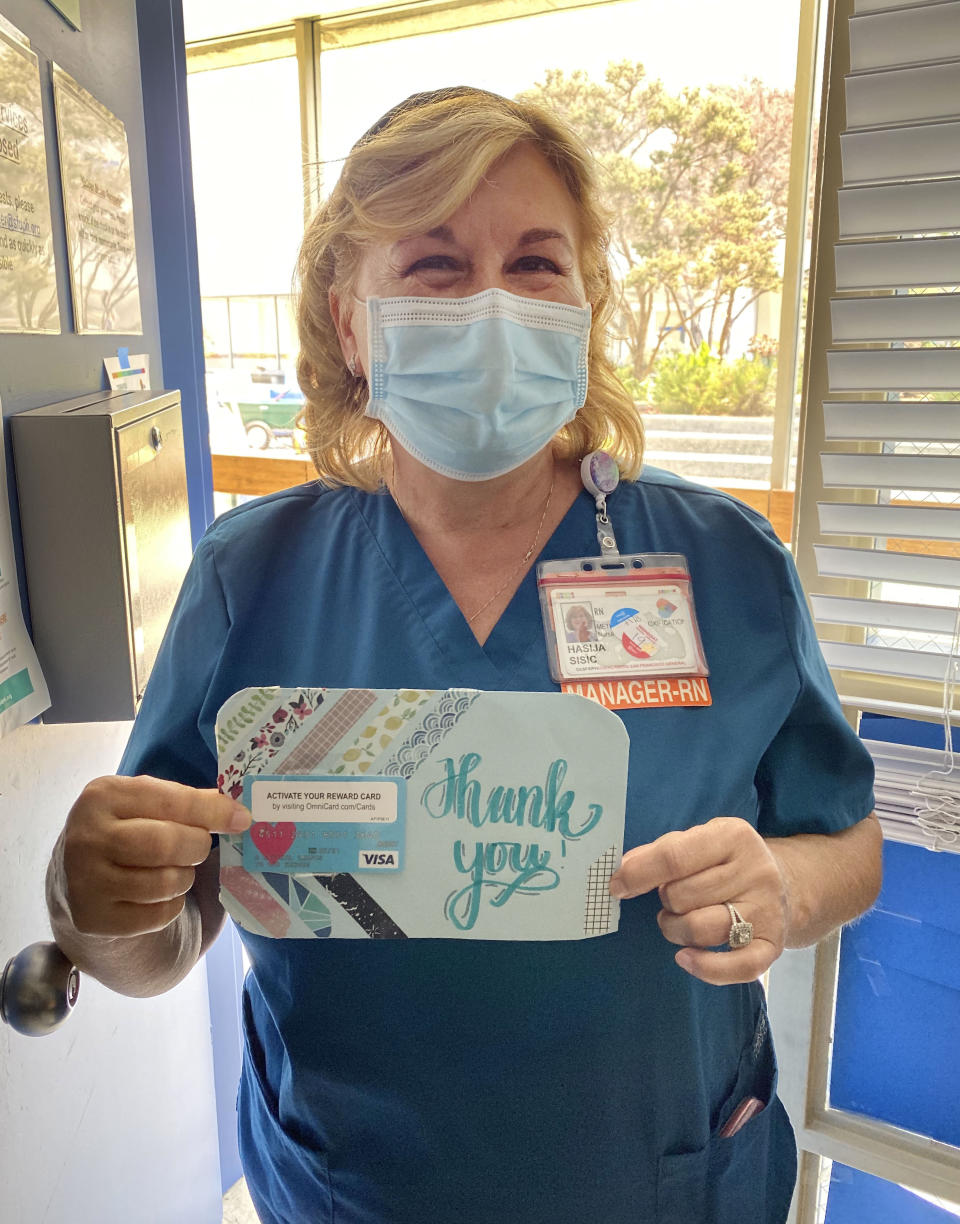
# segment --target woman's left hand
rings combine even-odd
[[[667,940],[682,947],[675,957],[676,963],[696,978],[717,985],[748,982],[761,976],[785,949],[789,922],[788,886],[777,858],[753,826],[739,818],[721,817],[686,830],[667,833],[651,843],[629,850],[609,882],[611,894],[626,900],[657,888],[663,908],[658,915],[659,927]],[[744,947],[721,952],[704,950],[727,943],[733,921],[725,903],[730,903],[753,928],[753,939]]]

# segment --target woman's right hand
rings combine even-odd
[[[75,927],[82,934],[109,936],[134,936],[159,931],[179,917],[195,878],[195,868],[206,860],[211,850],[211,833],[238,833],[250,826],[250,813],[238,803],[215,790],[202,790],[145,776],[133,778],[107,776],[89,782],[70,811],[64,832],[63,855],[67,898]]]

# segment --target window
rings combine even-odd
[[[846,76],[847,130],[838,135],[839,117],[828,120],[814,297],[804,445],[807,456],[801,492],[802,525],[797,561],[820,622],[827,661],[838,671],[840,695],[855,705],[901,713],[935,712],[941,707],[956,624],[960,568],[960,416],[954,405],[960,398],[960,234],[956,201],[960,158],[957,141],[959,91],[952,85],[958,69],[935,61],[960,54],[960,3],[917,3],[896,11],[881,0],[858,0],[849,16],[849,46],[843,24],[837,26],[834,54]]]
[[[207,48],[191,53],[188,90],[204,333],[207,396],[213,453],[291,445],[296,433],[290,422],[301,402],[294,374],[296,350],[291,337],[290,306],[293,267],[303,228],[303,183],[298,72],[292,37],[287,37],[282,56],[209,68],[204,65],[223,63]],[[257,54],[275,56],[278,42],[243,39],[241,62]],[[285,391],[298,401],[295,408],[272,409],[270,400]]]
[[[711,101],[727,107],[735,130],[728,144],[704,137],[717,187],[697,202],[699,223],[723,248],[725,226],[738,253],[734,268],[716,266],[703,277],[705,240],[688,243],[684,277],[628,291],[618,350],[623,373],[648,419],[648,460],[705,483],[723,486],[769,515],[784,539],[790,536],[798,391],[797,354],[801,350],[811,133],[816,93],[819,0],[791,0],[774,8],[760,0],[680,0],[667,11],[644,0],[500,0],[439,3],[380,5],[195,43],[189,49],[191,114],[197,169],[198,221],[207,338],[217,343],[206,352],[212,405],[236,405],[242,382],[236,371],[261,363],[238,354],[275,351],[290,383],[295,343],[287,326],[283,287],[269,280],[280,268],[288,277],[302,224],[293,214],[296,131],[292,52],[297,54],[308,210],[312,210],[353,140],[405,93],[452,83],[472,83],[509,94],[533,90],[563,112],[577,73],[616,110],[629,89],[631,69],[641,90],[666,92],[686,114],[687,131],[678,135],[662,122],[635,142],[636,163],[690,135]],[[257,342],[232,334],[223,343],[224,311],[232,331],[234,302],[261,297],[277,299],[279,341],[271,335],[267,308]],[[637,216],[633,233],[622,227],[614,264],[635,286],[638,263],[656,264],[657,250],[636,253],[648,226]],[[723,178],[733,160],[743,163],[736,191]],[[239,115],[244,120],[240,145],[223,136]],[[707,402],[692,402],[689,391],[707,376]],[[681,228],[667,215],[659,242]],[[193,27],[205,37],[215,28],[192,15]],[[589,126],[582,133],[595,148],[604,142]],[[698,32],[694,39],[677,39],[678,25]],[[270,439],[271,447],[297,440],[288,434]],[[751,217],[738,214],[750,192]],[[224,192],[236,217],[225,218]]]
[[[862,1220],[932,1220],[960,1215],[960,1119],[955,1113],[957,1087],[936,1048],[944,1039],[955,1052],[958,992],[922,968],[957,923],[942,916],[956,896],[957,853],[933,856],[926,846],[960,849],[960,770],[943,753],[946,725],[960,721],[955,699],[960,577],[960,215],[959,94],[960,4],[953,0],[837,0],[830,34],[804,394],[797,558],[826,654],[851,719],[874,712],[934,721],[904,723],[904,734],[931,727],[942,750],[933,754],[941,790],[954,794],[929,828],[917,818],[908,778],[931,770],[911,751],[877,744],[878,807],[886,817],[888,878],[876,913],[816,949],[787,958],[771,974],[771,1010],[793,1008],[793,1041],[780,1051],[785,1098],[799,1126],[802,1160],[797,1222]],[[911,1057],[913,1078],[905,1094],[895,1082]],[[870,1056],[889,1083],[870,1075]]]
[[[628,286],[618,349],[623,375],[648,417],[648,460],[699,481],[725,487],[771,513],[770,489],[792,484],[791,439],[797,399],[796,363],[803,288],[810,133],[815,91],[818,4],[796,0],[773,7],[758,0],[734,0],[721,7],[709,0],[680,0],[667,11],[643,0],[596,3],[497,3],[436,5],[417,19],[408,6],[297,22],[304,77],[307,146],[318,168],[312,187],[317,199],[328,190],[349,147],[376,118],[408,93],[451,84],[471,84],[511,95],[529,91],[567,115],[602,159],[611,183],[611,202],[620,212],[613,260]],[[676,146],[675,172],[688,234],[692,215],[704,232],[678,252],[683,275],[651,274],[638,290],[640,271],[666,262],[667,245],[683,227],[669,214],[651,244],[649,220],[626,199],[652,198],[657,176],[650,172],[650,152],[661,158]],[[680,173],[681,151],[696,141],[701,157],[710,160],[711,191]],[[615,176],[632,172],[625,159],[648,177],[644,191],[617,190]],[[777,525],[788,538],[792,498],[777,503]],[[634,137],[619,146],[609,131],[619,117],[621,130],[634,123]],[[677,104],[673,121],[652,117],[664,97]],[[590,123],[586,101],[600,102],[601,121]],[[709,382],[709,396],[692,401],[691,388]],[[721,266],[720,250],[736,249],[736,259]],[[710,128],[710,107],[722,111],[722,121]],[[677,39],[678,27],[697,31],[694,39]],[[677,191],[661,192],[669,209]]]

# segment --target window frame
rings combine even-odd
[[[833,342],[830,300],[839,297],[833,248],[840,240],[839,189],[843,186],[840,159],[840,136],[845,126],[844,75],[850,71],[849,20],[856,10],[855,0],[831,0],[824,53],[823,94],[808,307],[808,329],[803,378],[793,539],[796,563],[804,590],[857,598],[869,598],[871,581],[819,577],[813,545],[837,541],[820,535],[817,503],[878,504],[879,490],[826,488],[822,483],[819,458],[821,453],[882,453],[883,442],[827,441],[821,405],[833,398],[828,384],[827,353]],[[848,707],[930,721],[942,721],[943,687],[941,682],[834,669],[833,675],[842,703]],[[861,644],[866,641],[866,630],[820,623],[818,630],[821,639]],[[853,537],[844,541],[851,547],[871,548],[873,537]],[[860,393],[850,402],[871,400],[869,393]],[[960,710],[953,711],[953,723],[960,726]]]
[[[800,327],[802,316],[803,276],[815,110],[818,103],[817,92],[818,65],[821,58],[820,35],[823,7],[820,0],[801,0],[798,28],[797,65],[794,92],[794,106],[784,259],[784,268],[774,416],[774,432],[770,483],[772,489],[789,489],[790,483],[791,446],[793,437],[795,388],[800,349]]]
[[[820,1218],[822,1160],[835,1160],[877,1177],[954,1202],[960,1178],[960,1149],[889,1123],[831,1107],[828,1103],[841,936],[838,930],[814,947],[786,952],[769,971],[769,1009],[772,1030],[777,1038],[780,1078],[778,1092],[794,1124],[799,1154],[799,1174],[788,1224],[817,1224]]]
[[[864,1172],[952,1202],[960,1201],[960,1149],[886,1122],[830,1107],[829,1091],[841,934],[838,930],[814,947],[785,953],[770,970],[770,1011],[773,1030],[779,1035],[780,1094],[795,1124],[800,1159],[797,1189],[789,1218],[790,1224],[818,1224],[823,1203],[824,1160],[835,1160]],[[830,0],[824,53],[823,88],[803,384],[794,531],[797,564],[803,587],[840,595],[867,596],[870,584],[866,581],[819,578],[813,547],[819,536],[817,501],[878,501],[878,494],[823,489],[819,475],[819,453],[833,449],[878,453],[882,443],[827,443],[820,404],[829,399],[826,354],[832,342],[830,299],[837,296],[833,249],[839,237],[840,137],[845,118],[844,75],[850,69],[849,24],[856,0]],[[835,678],[848,721],[856,728],[864,709],[935,721],[939,717],[930,705],[930,687],[905,679],[836,673]],[[850,628],[832,634],[841,640],[859,640]],[[868,547],[873,540],[851,540],[853,546]]]
[[[269,61],[274,59],[293,58],[296,52],[293,24],[284,24],[217,38],[200,40],[186,44],[186,62],[188,74]]]
[[[403,3],[372,4],[349,11],[322,16],[296,18],[293,24],[300,79],[303,154],[304,218],[307,223],[323,199],[322,159],[320,147],[322,54],[324,49],[335,50],[412,37],[453,31],[548,13],[622,3],[622,0],[445,0],[409,0]]]

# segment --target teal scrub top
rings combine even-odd
[[[557,943],[436,940],[274,940],[239,930],[253,964],[243,992],[244,1062],[238,1102],[242,1161],[251,1195],[265,1224],[774,1224],[785,1221],[797,1169],[792,1130],[776,1094],[775,1060],[759,983],[714,988],[681,971],[656,922],[657,892],[622,903],[619,931],[599,938]],[[216,520],[197,548],[119,769],[209,788],[217,783],[214,719],[222,702],[247,685],[552,691],[534,572],[528,574],[485,644],[481,647],[389,495],[313,483],[246,504]],[[843,716],[818,646],[790,555],[761,516],[725,495],[651,468],[613,493],[608,505],[621,552],[681,552],[688,558],[713,700],[712,706],[619,711],[631,739],[625,849],[721,815],[742,817],[769,837],[836,832],[865,818],[873,808],[871,760]],[[597,555],[594,501],[583,492],[544,546],[540,560]],[[717,1133],[747,1095],[767,1105],[731,1139]]]

